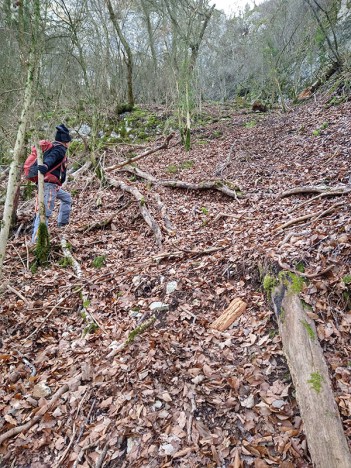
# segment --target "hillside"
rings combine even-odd
[[[167,149],[159,150],[139,160],[136,166],[161,181],[173,179],[191,183],[222,179],[238,194],[233,198],[215,189],[187,190],[149,181],[124,170],[108,170],[109,177],[138,189],[144,198],[139,205],[147,208],[162,230],[162,245],[158,247],[153,233],[141,215],[137,201],[130,193],[102,183],[89,172],[79,174],[66,186],[74,196],[73,220],[63,234],[70,245],[70,251],[81,267],[81,278],[63,255],[60,243],[61,232],[51,223],[52,256],[50,265],[33,273],[28,268],[34,253],[26,247],[34,203],[21,201],[18,224],[24,228],[10,240],[5,268],[5,283],[0,306],[1,351],[0,435],[33,419],[38,408],[45,408],[35,424],[6,439],[0,449],[3,467],[175,467],[312,467],[290,373],[285,360],[273,309],[263,287],[263,271],[271,267],[303,271],[305,275],[301,297],[309,306],[329,368],[334,392],[347,436],[351,436],[351,344],[351,171],[350,166],[351,100],[337,106],[326,106],[330,96],[322,95],[282,114],[275,111],[264,114],[228,108],[209,108],[215,121],[194,131],[192,150],[186,153],[173,137]],[[245,312],[223,333],[209,327],[236,297],[248,303]],[[137,155],[146,150],[121,144],[107,147],[100,155],[106,168],[125,160],[131,149]],[[345,193],[318,197],[318,191],[282,195],[288,190],[303,187],[343,189]],[[147,328],[121,350],[121,345],[133,329],[146,324]],[[168,305],[167,310],[156,312],[154,323],[150,306],[157,301]],[[90,312],[100,327],[86,324]],[[60,391],[51,408],[43,406]],[[87,311],[82,314],[82,290]]]

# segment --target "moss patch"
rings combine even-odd
[[[266,274],[263,280],[263,288],[268,297],[271,297],[272,291],[274,287],[278,284],[278,282],[274,277]]]
[[[104,256],[98,256],[96,257],[95,257],[92,263],[92,265],[96,268],[101,268],[105,263],[106,257]]]
[[[342,279],[343,283],[346,285],[347,285],[351,284],[351,275],[349,274],[345,275]]]
[[[309,380],[307,381],[310,385],[312,389],[313,389],[318,393],[320,393],[322,387],[322,383],[324,380],[322,376],[319,372],[312,372]]]
[[[303,290],[304,284],[304,279],[301,277],[291,272],[283,271],[281,271],[278,276],[280,281],[287,286],[287,289],[292,292],[296,294],[298,294]]]
[[[305,320],[301,320],[301,322],[303,326],[306,330],[311,340],[314,341],[316,340],[316,335],[311,325]]]

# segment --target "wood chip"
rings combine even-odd
[[[239,298],[235,298],[230,304],[227,309],[223,312],[221,316],[216,319],[209,327],[221,331],[223,331],[230,327],[231,324],[240,317],[245,310],[246,310],[247,304]]]

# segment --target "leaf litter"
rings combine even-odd
[[[213,190],[198,191],[174,189],[160,185],[153,186],[123,171],[113,173],[114,178],[138,187],[148,208],[164,232],[164,245],[158,249],[152,233],[140,215],[135,199],[113,187],[103,187],[89,173],[69,185],[75,192],[72,221],[65,234],[82,269],[82,281],[69,266],[63,267],[58,232],[52,223],[52,257],[50,265],[33,274],[25,267],[34,255],[25,249],[26,232],[10,240],[5,268],[5,283],[0,306],[1,347],[0,436],[31,421],[67,383],[66,390],[34,425],[6,439],[0,447],[1,467],[91,466],[122,467],[306,467],[312,466],[291,378],[283,353],[275,317],[262,286],[262,271],[270,264],[280,263],[308,274],[301,295],[315,324],[329,367],[335,395],[346,433],[350,437],[351,391],[350,331],[351,327],[351,228],[350,195],[315,198],[305,193],[280,198],[286,190],[302,186],[350,187],[350,101],[336,107],[326,108],[323,97],[281,114],[274,112],[264,115],[233,111],[231,119],[220,120],[194,132],[193,148],[187,153],[178,144],[139,161],[138,167],[160,180],[175,179],[193,183],[218,179],[216,172],[242,192],[245,198],[235,200]],[[248,303],[246,311],[223,333],[209,327],[236,297]],[[83,286],[90,300],[86,307],[104,327],[86,334],[79,290]],[[169,310],[157,311],[157,320],[120,351],[130,332],[150,319],[152,303],[167,304]],[[337,202],[343,202],[333,211],[317,219],[309,218],[279,230],[287,221],[327,209]],[[153,194],[158,193],[176,233],[168,236]],[[105,153],[106,166],[123,160],[124,148],[119,147]],[[105,229],[83,230],[93,222],[107,219],[124,207]],[[19,222],[30,228],[31,206],[19,206]],[[104,259],[97,269],[93,262],[98,256]],[[224,248],[208,254],[200,254],[213,247]],[[170,164],[179,168],[176,174],[168,172]],[[44,324],[44,319],[56,304],[57,308]],[[317,136],[312,132],[328,122]],[[254,118],[256,126],[245,125]],[[329,268],[325,274],[312,276]],[[159,255],[165,252],[178,255]]]

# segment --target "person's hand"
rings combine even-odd
[[[48,167],[44,164],[40,165],[38,165],[38,170],[41,174],[45,175],[48,171]]]

